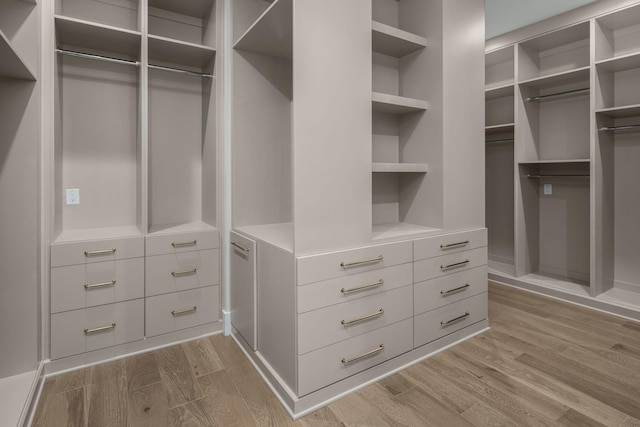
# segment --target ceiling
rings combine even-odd
[[[564,12],[596,1],[595,0],[490,0],[485,0],[486,22],[486,40],[496,36]]]

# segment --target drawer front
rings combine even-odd
[[[487,264],[487,247],[480,248],[448,255],[416,261],[414,263],[414,282],[419,282],[437,277],[444,276]]]
[[[365,272],[345,277],[337,278],[298,287],[297,304],[298,314],[336,304],[355,300],[375,294],[399,288],[411,284],[413,280],[413,266],[411,262],[390,267]]]
[[[413,349],[413,322],[411,318],[388,326],[298,357],[298,395],[302,396],[343,379],[409,351]]]
[[[487,246],[487,229],[482,229],[462,232],[435,236],[417,240],[414,241],[414,260],[420,260],[459,252]]]
[[[208,230],[206,231],[201,231],[184,233],[168,234],[150,235],[146,237],[146,255],[149,256],[178,253],[198,250],[219,248],[219,232],[216,230]]]
[[[152,296],[219,284],[219,249],[212,249],[199,251],[185,252],[147,257],[145,261],[146,281],[146,296]]]
[[[298,258],[297,263],[297,281],[299,285],[357,274],[362,272],[396,265],[411,262],[413,249],[411,241],[372,246],[356,249]]]
[[[482,293],[477,295],[448,305],[419,315],[415,316],[414,321],[414,341],[416,347],[420,346],[466,327],[487,318],[487,293]]]
[[[429,280],[420,282],[414,285],[414,314],[420,314],[434,309],[487,291],[488,286],[487,279],[487,266],[481,266],[475,268]]]
[[[230,285],[231,319],[232,325],[251,347],[253,351],[257,349],[257,333],[256,280],[256,242],[234,232],[230,232],[230,246],[231,244],[230,259]]]
[[[56,313],[140,298],[144,297],[144,258],[134,258],[121,260],[51,268],[51,312]]]
[[[154,336],[192,327],[219,321],[219,286],[211,286],[203,288],[146,298],[146,337]]]
[[[304,354],[322,347],[336,343],[388,325],[413,316],[412,304],[413,286],[406,286],[392,291],[377,294],[346,303],[308,312],[298,316],[298,355]]]
[[[129,342],[144,339],[144,306],[143,299],[129,301],[55,314],[51,315],[51,358],[56,359]]]
[[[55,267],[117,260],[144,256],[144,241],[143,237],[130,237],[132,238],[65,243],[56,243],[51,245],[51,267]]]

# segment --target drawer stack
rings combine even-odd
[[[85,242],[62,243],[51,245],[51,358],[56,359],[141,339],[144,337],[144,241],[142,237]]]
[[[146,334],[149,337],[218,321],[219,317],[219,240],[217,231],[200,232],[165,235],[152,235],[147,237],[145,266],[146,278],[145,302]]]
[[[471,231],[427,238],[414,241],[414,346],[418,347],[487,318],[487,244],[486,229]]]
[[[412,263],[412,244],[408,241],[300,258],[297,262],[297,317],[298,395],[302,396],[413,349],[412,316],[413,312]]]

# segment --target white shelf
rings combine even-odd
[[[570,164],[581,163],[590,163],[590,159],[561,159],[559,160],[547,160],[527,161],[519,162],[517,163],[521,165],[536,164],[567,164],[572,163]]]
[[[520,277],[517,279],[530,282],[551,289],[559,290],[581,296],[589,297],[589,286],[588,282],[577,280],[557,277],[543,273],[535,272]]]
[[[640,116],[640,104],[636,104],[634,105],[622,106],[602,109],[596,110],[596,113],[609,117],[614,118],[620,118],[629,117]]]
[[[0,29],[0,77],[14,78],[28,80],[36,80],[35,75],[30,68],[24,61],[19,53],[13,48],[12,44],[3,32]]]
[[[393,95],[374,92],[372,94],[372,105],[373,111],[384,113],[397,114],[404,114],[425,111],[428,107],[428,103],[425,101],[412,98],[404,97]]]
[[[108,239],[143,236],[142,234],[137,226],[120,226],[118,227],[108,227],[89,229],[63,230],[59,236],[55,239],[55,243],[61,243],[83,241]]]
[[[165,63],[177,64],[189,67],[194,67],[201,69],[208,66],[215,57],[216,53],[215,49],[210,47],[167,38],[159,36],[148,35],[149,62],[159,61]]]
[[[441,232],[441,229],[421,226],[407,223],[387,223],[383,224],[373,224],[372,239],[375,240],[401,237],[410,235]]]
[[[201,221],[192,221],[192,222],[176,224],[159,224],[153,225],[149,227],[149,235],[156,235],[169,234],[180,233],[196,232],[205,231],[212,231],[216,230],[216,228],[208,224]]]
[[[623,55],[617,57],[604,60],[596,62],[596,66],[600,69],[612,72],[617,72],[631,70],[640,68],[640,52],[636,52],[631,54]]]
[[[485,100],[489,100],[511,96],[514,96],[514,90],[515,86],[513,83],[491,87],[487,87],[485,90]]]
[[[65,49],[89,49],[104,52],[108,52],[131,59],[139,60],[141,47],[141,33],[120,28],[90,22],[78,19],[55,15],[55,21],[57,40],[57,47]]]
[[[280,223],[276,224],[270,224],[249,226],[235,227],[235,230],[252,238],[274,246],[288,252],[293,253],[293,223]]]
[[[619,288],[615,288],[615,287],[601,294],[596,297],[597,300],[604,301],[620,306],[637,310],[640,308],[640,292]]]
[[[276,0],[271,5],[237,41],[234,46],[234,49],[241,50],[292,60],[292,4],[293,0]]]
[[[425,163],[373,163],[372,168],[372,172],[377,173],[391,173],[395,172],[406,173],[428,173],[428,165]]]
[[[32,388],[35,382],[38,370],[0,379],[0,410],[2,414],[3,425],[11,426],[18,425],[22,416],[32,392]]]
[[[199,18],[201,18],[210,11],[213,5],[213,0],[190,0],[186,1],[164,0],[149,0],[148,4],[150,8],[155,8],[160,9],[178,14]]]
[[[399,58],[413,52],[426,47],[427,41],[425,38],[394,27],[373,20],[372,25],[372,47],[374,52]]]
[[[577,69],[556,73],[534,78],[519,82],[520,86],[527,87],[535,87],[542,88],[574,83],[583,82],[589,83],[590,71],[590,66],[585,66]]]

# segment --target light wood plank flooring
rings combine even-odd
[[[292,421],[231,338],[218,335],[69,373],[47,379],[35,416],[35,426],[310,426],[610,426],[622,427],[640,426],[640,324],[588,309],[496,284],[490,284],[489,303],[490,331],[350,395],[296,421]]]

